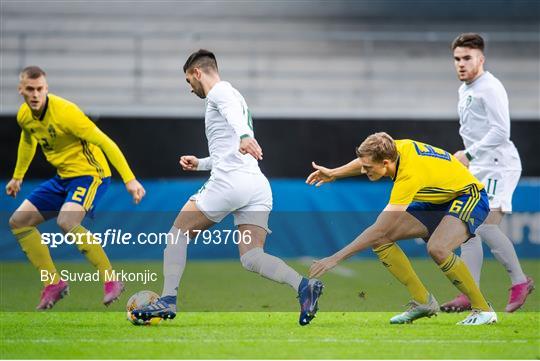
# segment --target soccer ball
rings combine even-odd
[[[126,306],[127,314],[127,320],[131,322],[134,325],[157,325],[162,319],[158,317],[155,317],[147,321],[143,321],[136,318],[131,314],[131,311],[141,308],[153,303],[159,299],[159,295],[152,291],[146,290],[135,293],[130,297],[128,301]]]

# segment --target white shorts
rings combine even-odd
[[[198,209],[210,220],[216,223],[220,222],[232,212],[234,216],[234,223],[236,226],[244,224],[255,225],[260,227],[271,233],[268,227],[268,222],[269,214],[272,209],[272,193],[270,185],[266,177],[261,173],[249,173],[238,170],[228,172],[220,171],[214,171],[211,176],[198,192],[190,197],[190,200],[194,200]]]
[[[488,196],[490,209],[495,209],[500,208],[502,212],[508,213],[512,213],[512,197],[521,175],[521,170],[492,169],[481,167],[473,167],[470,168],[471,173],[483,183]]]

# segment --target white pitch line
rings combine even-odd
[[[348,339],[324,338],[316,340],[316,342],[323,343],[375,343],[379,342],[386,343],[398,343],[409,344],[413,343],[420,344],[483,344],[487,343],[494,344],[522,344],[536,341],[534,340],[504,340],[500,339],[480,340],[461,340],[421,339]],[[227,343],[250,342],[259,342],[300,343],[311,342],[314,340],[302,339],[209,339],[192,339],[170,338],[166,339],[160,338],[137,338],[137,342],[152,343],[195,343],[199,342],[206,343]],[[8,343],[64,343],[69,342],[92,343],[131,343],[134,339],[90,339],[86,338],[82,339],[45,339],[4,339],[0,341]]]

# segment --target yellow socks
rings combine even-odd
[[[402,284],[406,286],[414,300],[422,304],[427,304],[429,297],[429,293],[414,271],[408,258],[397,244],[392,243],[390,244],[386,244],[375,249],[373,249],[383,264]]]
[[[484,311],[490,311],[490,307],[486,301],[479,288],[476,284],[466,265],[459,257],[452,253],[443,263],[439,265],[440,268],[451,282],[464,294],[470,299],[472,308]]]
[[[76,244],[80,252],[85,255],[89,262],[98,269],[100,276],[101,281],[106,281],[105,275],[105,271],[109,271],[109,276],[112,269],[111,264],[101,245],[97,243],[93,245],[94,239],[91,233],[85,228],[81,225],[76,225],[78,226],[73,227],[69,233],[75,234],[76,235],[81,234],[84,236],[80,236],[81,242],[79,242],[77,237],[77,243],[83,243],[81,244]]]
[[[41,235],[36,227],[21,227],[23,228],[11,229],[13,234],[20,244],[23,251],[27,256],[33,266],[37,268],[40,272],[40,276],[45,286],[52,284],[57,284],[60,280],[58,273],[50,255],[48,247],[41,242]]]

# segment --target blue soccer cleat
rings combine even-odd
[[[160,298],[154,303],[140,309],[136,309],[131,312],[132,316],[139,320],[146,321],[158,317],[164,319],[174,319],[176,315],[176,297],[172,296],[166,296]]]
[[[303,278],[300,284],[298,293],[298,297],[301,308],[300,313],[299,324],[302,326],[308,325],[315,316],[315,315],[318,310],[318,302],[319,298],[322,294],[323,287],[324,287],[322,282],[316,279],[311,279]]]

